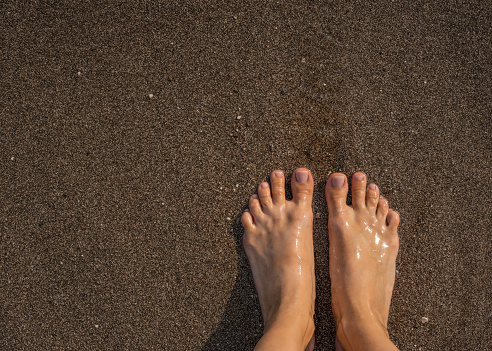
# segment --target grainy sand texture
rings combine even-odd
[[[389,323],[390,337],[401,350],[491,350],[491,192],[491,49],[492,7],[489,1],[125,1],[5,1],[1,3],[0,40],[0,350],[251,350],[262,334],[261,310],[241,242],[243,232],[238,218],[258,183],[279,167],[289,176],[296,167],[309,167],[315,179],[315,254],[317,282],[316,350],[333,350],[335,331],[331,311],[328,265],[327,210],[322,189],[330,173],[363,171],[401,216],[398,270]]]

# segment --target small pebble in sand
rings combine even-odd
[[[316,213],[315,218],[318,218],[316,219],[320,218],[320,213]]]
[[[150,99],[151,99],[155,96],[152,94],[150,94],[148,95]]]
[[[232,219],[229,217],[227,217],[226,220],[229,221]]]
[[[240,187],[239,186],[239,184],[236,184],[236,188]]]
[[[80,72],[79,70],[77,73],[78,76],[81,76],[82,74],[81,70]]]
[[[11,157],[11,159],[13,162],[15,158],[13,157]]]
[[[429,321],[428,317],[422,317],[421,320],[422,323],[424,324],[428,322]]]
[[[95,328],[99,328],[99,324],[98,326],[96,323]]]
[[[242,117],[243,116],[239,115],[236,117],[238,120],[242,118]]]

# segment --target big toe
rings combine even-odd
[[[291,185],[293,196],[293,201],[297,203],[306,203],[311,204],[313,195],[314,183],[313,177],[308,169],[304,168],[299,168],[295,170],[291,180]]]
[[[348,191],[348,184],[347,179],[345,175],[341,173],[332,173],[328,179],[325,189],[325,194],[329,212],[332,213],[341,212],[347,208],[346,202]]]

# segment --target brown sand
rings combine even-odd
[[[317,289],[317,348],[331,350],[334,340],[328,269],[327,211],[321,191],[330,172],[364,171],[401,215],[401,247],[397,265],[398,272],[389,324],[390,336],[401,350],[491,350],[490,224],[491,7],[486,1],[464,1],[461,5],[438,1],[380,1],[377,5],[366,2],[336,1],[252,2],[175,1],[129,2],[119,5],[96,2],[2,2],[0,66],[0,350],[250,350],[262,333],[260,310],[249,268],[240,244],[242,233],[238,219],[255,187],[276,167],[290,172],[299,165],[311,169],[317,183],[314,206]]]

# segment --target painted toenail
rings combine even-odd
[[[333,188],[339,188],[343,186],[344,182],[344,177],[342,176],[334,176],[331,183]]]
[[[365,178],[364,177],[363,175],[358,175],[354,176],[354,179],[357,181],[361,181]]]
[[[261,183],[260,187],[261,185],[261,188],[265,188],[269,185],[266,183]]]
[[[296,178],[297,182],[302,183],[306,183],[308,179],[308,172],[306,171],[297,171],[296,174]]]
[[[376,185],[374,184],[370,184],[368,187],[369,189],[374,190],[376,189]]]
[[[275,174],[275,176],[280,177],[282,177],[282,172],[280,171],[276,171]]]
[[[257,199],[258,197],[258,195],[257,194],[253,194],[252,197],[253,199]]]

